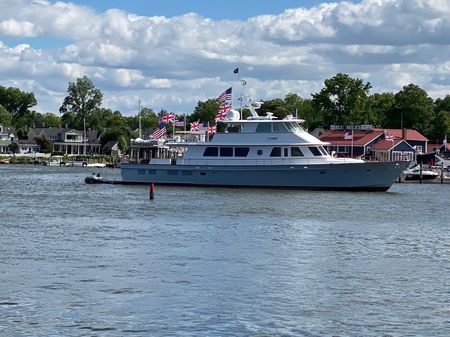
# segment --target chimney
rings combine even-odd
[[[402,128],[402,139],[405,139],[406,141],[407,133],[407,129],[406,128]]]

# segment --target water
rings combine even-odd
[[[170,187],[157,186],[154,201],[148,201],[149,189],[143,186],[87,185],[83,180],[93,169],[4,165],[0,169],[0,336],[450,336],[450,228],[448,212],[450,185],[430,184],[396,184],[386,193],[362,193]],[[94,169],[109,177],[118,176],[119,170]]]

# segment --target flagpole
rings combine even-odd
[[[353,154],[354,140],[354,129],[352,129],[352,135],[351,150],[351,158],[353,158]]]

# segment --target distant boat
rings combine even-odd
[[[122,179],[125,183],[206,186],[283,188],[332,190],[387,191],[410,162],[366,162],[360,159],[344,158],[334,158],[324,148],[325,143],[308,133],[299,125],[303,120],[293,118],[280,120],[269,113],[265,116],[259,116],[256,111],[260,104],[255,105],[246,105],[252,116],[244,120],[240,119],[240,111],[230,110],[226,119],[220,121],[228,125],[224,133],[216,133],[209,142],[207,136],[198,141],[183,141],[178,135],[174,141],[158,142],[152,152],[157,155],[142,163],[122,163],[121,168]]]
[[[420,179],[425,180],[431,180],[437,178],[439,175],[439,173],[435,171],[427,169],[420,169],[420,165],[416,165],[403,171],[403,175],[405,176],[405,180],[407,181],[420,180]]]

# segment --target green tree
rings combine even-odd
[[[441,110],[445,111],[450,112],[450,95],[446,95],[444,99],[438,98],[434,101],[434,111],[437,112],[441,111]]]
[[[347,74],[338,73],[335,77],[325,80],[325,86],[318,94],[312,94],[312,101],[316,108],[323,114],[324,122],[327,126],[334,124],[354,124],[365,123],[367,117],[364,113],[367,101],[367,96],[369,91],[372,87],[370,83],[365,83],[360,79],[352,79]]]
[[[323,126],[323,116],[320,111],[315,108],[310,99],[305,99],[294,93],[290,93],[285,96],[284,100],[288,114],[293,114],[300,118],[305,120],[303,127],[308,128],[306,129],[314,130],[315,128]]]
[[[46,153],[51,153],[53,149],[53,143],[48,139],[44,136],[42,137],[36,137],[35,139],[37,144],[40,145],[41,149],[41,152]]]
[[[91,80],[86,75],[82,78],[78,78],[76,82],[69,82],[68,91],[68,96],[65,97],[63,104],[58,111],[63,115],[63,121],[73,123],[69,126],[79,129],[83,129],[85,121],[89,119],[91,115],[98,111],[102,103],[103,96],[100,90],[96,88]]]
[[[205,102],[199,101],[196,106],[193,113],[186,118],[188,122],[200,121],[202,123],[209,122],[210,126],[211,125],[215,124],[215,117],[219,110],[219,105],[215,99],[209,99]]]
[[[435,116],[432,121],[430,125],[430,130],[427,136],[432,142],[441,143],[446,136],[446,135],[450,134],[450,111],[441,110],[435,114]]]
[[[394,105],[388,117],[389,123],[392,127],[399,128],[410,128],[418,131],[425,135],[427,135],[430,129],[431,122],[434,117],[433,106],[433,101],[424,90],[413,84],[410,84],[406,86],[394,96]]]
[[[41,126],[44,127],[57,127],[61,125],[61,118],[53,113],[48,112],[43,115],[42,114],[41,122]]]
[[[124,153],[128,150],[129,144],[128,138],[124,137],[126,136],[120,135],[118,139],[118,146],[120,150]]]
[[[5,127],[11,127],[12,125],[12,116],[10,112],[8,111],[0,104],[0,124],[4,126]]]
[[[257,111],[259,115],[264,115],[268,112],[274,113],[273,114],[273,116],[282,119],[284,118],[291,113],[288,108],[287,104],[282,99],[278,98],[267,101],[264,101],[261,106]]]
[[[376,93],[369,96],[367,104],[367,118],[366,122],[376,127],[395,128],[390,125],[388,117],[393,108],[394,104],[394,93]]]
[[[12,114],[13,121],[23,116],[29,109],[37,104],[36,98],[33,93],[28,93],[24,92],[17,88],[11,87],[7,88],[0,86],[0,104],[8,111]]]

